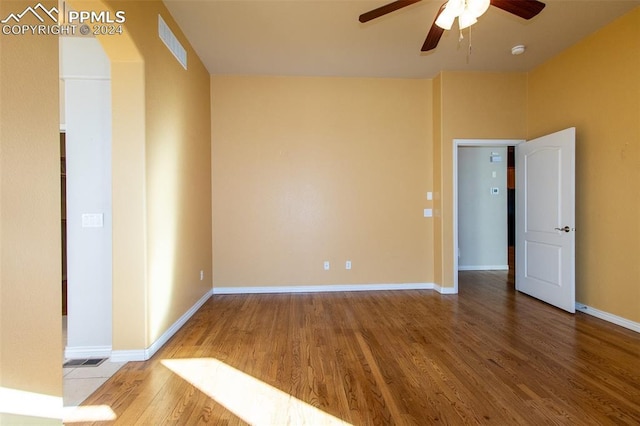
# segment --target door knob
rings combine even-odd
[[[555,230],[567,232],[567,233],[570,232],[571,228],[568,226],[566,226],[562,228],[554,228]]]

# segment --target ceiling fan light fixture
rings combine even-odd
[[[448,9],[445,9],[438,17],[435,23],[437,26],[445,30],[450,30],[457,15],[450,13],[447,12]]]
[[[461,30],[469,27],[477,22],[476,16],[466,11],[463,13],[458,17],[460,31]]]
[[[490,0],[467,0],[465,11],[467,11],[471,13],[477,18],[483,15],[488,9],[491,3]]]
[[[486,12],[490,5],[490,0],[449,0],[445,7],[436,20],[436,25],[445,30],[450,30],[456,18],[458,18],[460,30],[471,26],[477,22],[477,18]]]
[[[463,13],[466,7],[466,0],[448,0],[448,1],[446,5],[445,12],[449,13],[456,17]]]

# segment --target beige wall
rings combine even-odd
[[[440,73],[433,81],[433,214],[434,212],[433,220],[434,224],[433,229],[434,235],[433,239],[434,243],[434,283],[441,285],[442,281],[443,271],[442,231],[443,227],[441,190],[442,186],[442,127],[443,123],[442,112],[442,76]]]
[[[211,289],[212,275],[209,75],[161,2],[93,2],[72,2],[77,9],[125,9],[127,18],[125,35],[100,39],[112,62],[113,115],[114,265],[114,349],[145,349],[204,294]],[[61,364],[62,360],[60,269],[60,240],[58,42],[56,37],[1,36],[0,41],[0,150],[1,203],[0,264],[0,386],[58,397],[62,396]],[[184,71],[157,37],[157,16],[159,12],[188,50],[189,71]],[[23,1],[0,3],[0,16],[22,10],[33,3]],[[204,270],[205,280],[200,280],[199,271]]]
[[[423,218],[423,209],[430,206],[425,193],[432,190],[432,97],[430,80],[270,77],[234,77],[212,76],[212,89],[214,272],[214,287],[267,286],[396,283],[429,283],[433,281],[432,218]],[[353,270],[345,271],[345,260],[353,261]],[[331,271],[323,271],[324,260],[331,261]]]
[[[441,197],[437,204],[441,207],[441,238],[435,241],[436,258],[442,258],[441,269],[435,273],[441,278],[436,283],[444,287],[453,287],[454,272],[453,240],[453,139],[526,139],[526,74],[521,73],[443,72],[435,82],[440,84],[441,102],[441,140],[434,141],[440,154],[441,169],[439,190]]]
[[[62,397],[61,296],[60,176],[59,161],[58,42],[56,37],[0,36],[0,301],[0,387]],[[26,1],[4,2],[0,3],[0,17],[23,9],[32,3]],[[0,424],[6,418],[0,416]]]
[[[113,167],[114,291],[114,311],[113,350],[145,349],[155,341],[212,287],[211,195],[209,74],[160,0],[131,2],[106,1],[107,8],[126,11],[126,38],[104,36],[100,40],[112,62],[112,87],[114,115]],[[188,70],[184,70],[158,36],[158,13],[162,16],[188,52]],[[201,269],[204,273],[204,280],[200,280]]]
[[[529,139],[569,127],[576,127],[576,297],[578,301],[599,309],[640,323],[640,188],[640,7],[636,9],[531,72],[528,84],[528,135]]]

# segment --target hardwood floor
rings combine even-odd
[[[108,405],[115,412],[117,424],[338,424],[342,422],[358,425],[386,424],[537,424],[640,424],[640,334],[580,313],[568,314],[514,291],[506,272],[463,272],[459,278],[460,295],[441,295],[434,291],[401,291],[260,295],[218,295],[209,300],[160,352],[147,362],[130,362],[85,402],[86,406]]]

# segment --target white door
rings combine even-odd
[[[534,297],[572,313],[575,311],[575,128],[571,128],[520,144],[516,148],[516,289]]]

